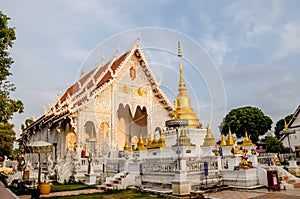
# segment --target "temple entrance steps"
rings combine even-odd
[[[279,178],[282,178],[280,183],[281,189],[289,189],[300,188],[300,179],[290,179],[290,177],[288,176],[284,176]]]
[[[121,172],[112,177],[108,177],[107,176],[106,181],[104,184],[97,186],[97,188],[102,190],[117,189],[125,189],[129,186],[138,186],[141,184],[140,177],[139,173],[131,173],[125,172]]]
[[[297,177],[290,173],[281,166],[266,166],[262,168],[265,170],[265,174],[268,170],[277,170],[278,176],[280,183],[280,189],[291,189],[300,188],[300,178]],[[268,186],[267,184],[264,185]]]

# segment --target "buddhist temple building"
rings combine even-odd
[[[222,179],[228,184],[238,182],[237,186],[250,184],[256,185],[258,181],[256,174],[257,170],[252,170],[250,175],[240,177],[234,169],[239,163],[239,159],[233,156],[231,152],[236,145],[230,129],[227,138],[222,134],[221,143],[217,145],[210,126],[202,129],[202,124],[193,108],[184,80],[183,52],[178,41],[178,81],[174,81],[174,85],[178,83],[178,93],[173,105],[160,87],[155,77],[140,45],[137,40],[124,54],[114,56],[106,63],[100,63],[68,88],[49,108],[44,110],[44,114],[27,127],[19,140],[25,145],[37,141],[45,141],[53,144],[53,151],[41,158],[43,165],[50,165],[45,175],[55,176],[58,182],[63,183],[72,179],[90,184],[102,183],[103,189],[111,188],[124,189],[130,186],[155,185],[172,187],[172,194],[181,196],[190,194],[191,189],[203,186],[205,177],[212,186],[218,185]],[[36,164],[37,159],[30,155],[26,155],[27,165]],[[243,146],[250,146],[252,143],[246,131]],[[181,125],[167,125],[169,122],[182,122]],[[256,154],[252,154],[251,161],[255,164]]]

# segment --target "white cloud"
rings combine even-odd
[[[230,48],[229,48],[226,40],[216,39],[210,36],[206,36],[203,40],[203,44],[207,51],[211,53],[215,62],[218,66],[222,66],[223,64],[223,59],[226,54],[226,53],[230,51]]]
[[[284,25],[280,33],[280,47],[279,52],[278,52],[273,56],[276,58],[281,58],[289,54],[294,53],[300,53],[300,21],[293,21]]]

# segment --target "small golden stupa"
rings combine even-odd
[[[152,147],[152,142],[151,137],[152,136],[148,135],[146,148],[149,149],[153,148]]]
[[[226,146],[227,145],[225,137],[223,133],[222,134],[221,141],[220,145],[222,146]]]
[[[128,139],[126,137],[125,146],[123,147],[124,151],[132,152],[132,150],[130,146],[129,145]]]
[[[165,142],[164,135],[163,137],[162,132],[160,129],[159,134],[160,132],[160,137],[158,141],[157,146],[160,148],[166,148],[167,146]]]
[[[158,148],[158,141],[155,134],[153,135],[152,144],[152,148],[151,146],[152,149],[157,148]]]
[[[242,146],[253,146],[253,145],[252,141],[248,138],[248,134],[246,129],[245,134],[245,139],[243,141]]]
[[[144,145],[144,143],[142,135],[140,134],[139,140],[137,144],[137,149],[135,149],[139,151],[142,150],[147,150],[147,149]]]
[[[204,142],[202,146],[215,146],[216,142],[211,132],[210,125],[207,126],[207,131],[206,135],[204,139]]]
[[[233,138],[230,127],[229,129],[228,138],[227,142],[227,146],[233,146],[235,144],[235,140]]]
[[[188,127],[193,128],[198,128],[202,126],[202,125],[196,115],[196,113],[191,107],[191,103],[190,98],[187,92],[187,88],[186,88],[183,74],[182,65],[182,54],[180,46],[180,42],[178,42],[178,55],[180,58],[180,64],[179,62],[180,70],[180,76],[179,87],[178,89],[179,93],[176,98],[175,103],[174,111],[172,114],[172,119],[184,119],[188,120]]]
[[[185,132],[185,129],[183,129],[182,128],[181,133],[179,137],[179,146],[195,146],[195,144],[192,144],[189,137],[188,138]]]

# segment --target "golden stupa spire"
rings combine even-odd
[[[158,141],[157,146],[160,148],[166,148],[167,146],[166,147],[164,136],[163,137],[162,132],[160,129],[159,134],[160,132],[160,137]]]
[[[285,118],[284,119],[284,130],[289,130],[288,125]]]
[[[226,146],[227,145],[225,137],[223,133],[222,134],[221,141],[220,145],[222,146]]]
[[[243,141],[242,146],[252,146],[253,145],[252,141],[248,138],[248,134],[246,129],[245,131],[245,139]]]
[[[123,147],[124,151],[132,152],[132,150],[130,146],[129,145],[128,140],[126,137],[125,146]]]
[[[208,124],[207,128],[207,132],[205,138],[204,137],[204,142],[202,146],[215,146],[216,142],[211,132],[210,125]]]
[[[227,146],[233,146],[235,144],[235,140],[233,138],[230,127],[229,129],[228,138],[227,142]]]
[[[152,142],[151,137],[152,136],[148,135],[146,148],[149,149],[153,148],[152,147]]]
[[[183,129],[182,128],[181,133],[179,137],[179,146],[194,146],[196,145],[192,144],[190,138],[188,137],[187,136],[185,132],[185,129]]]
[[[147,150],[145,146],[144,147],[144,143],[143,138],[141,133],[139,139],[139,140],[137,144],[137,149],[135,150]]]
[[[156,134],[153,135],[152,144],[152,148],[157,148],[158,147],[157,144],[158,146],[158,141],[156,137]]]
[[[201,127],[202,125],[197,117],[195,112],[191,107],[190,97],[189,96],[187,92],[187,88],[185,87],[185,83],[183,74],[182,57],[182,53],[180,45],[180,42],[178,42],[178,56],[180,57],[179,66],[180,74],[179,87],[178,89],[179,93],[176,98],[175,103],[175,109],[172,115],[172,119],[184,119],[188,120],[188,127],[194,128]]]
[[[179,68],[180,66],[180,77],[179,86],[179,90],[182,89],[186,90],[185,85],[183,74],[182,65],[182,53],[180,45],[180,41],[178,41],[178,57],[180,57]]]

